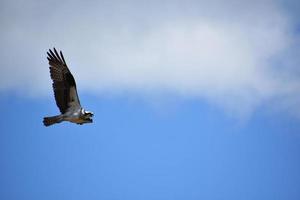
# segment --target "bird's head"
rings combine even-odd
[[[82,117],[88,122],[92,123],[93,122],[92,117],[94,116],[93,112],[89,111],[85,111],[83,108],[82,111],[83,116]]]

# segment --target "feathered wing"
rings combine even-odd
[[[54,49],[54,53],[53,51],[49,49],[49,52],[47,52],[48,57],[47,58],[49,62],[50,67],[50,75],[53,82],[52,87],[53,85],[54,94],[57,106],[62,114],[66,112],[68,108],[72,107],[81,108],[79,98],[77,92],[75,80],[73,76],[67,66],[63,55],[61,51],[59,55],[55,48]]]

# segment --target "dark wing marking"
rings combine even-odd
[[[53,51],[49,49],[49,52],[47,52],[48,57],[47,58],[49,62],[50,67],[50,75],[53,82],[52,87],[53,85],[54,94],[57,106],[62,114],[66,112],[68,108],[73,107],[81,107],[80,104],[77,92],[75,80],[73,76],[69,70],[67,66],[63,55],[61,51],[59,55],[55,48],[54,47],[54,53]]]

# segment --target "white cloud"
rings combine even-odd
[[[272,100],[287,102],[280,106],[290,109],[299,102],[299,83],[294,66],[298,64],[297,55],[287,56],[287,52],[295,51],[293,45],[296,41],[291,20],[285,11],[274,1],[224,1],[159,1],[114,1],[98,3],[83,3],[70,1],[65,3],[52,2],[48,4],[32,1],[24,5],[19,3],[2,3],[7,10],[0,15],[5,31],[0,32],[0,40],[2,45],[1,56],[1,71],[0,90],[22,90],[28,87],[32,94],[46,94],[51,89],[45,53],[46,49],[53,46],[63,50],[68,63],[76,78],[80,89],[100,94],[104,92],[116,93],[124,91],[129,91],[141,94],[171,93],[184,97],[203,98],[232,111],[239,113],[249,112],[259,105]]]

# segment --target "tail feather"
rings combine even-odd
[[[53,124],[62,122],[62,117],[59,115],[55,116],[49,117],[44,117],[44,118],[43,122],[45,126],[48,126],[53,125]]]

